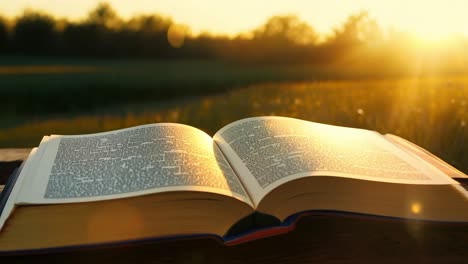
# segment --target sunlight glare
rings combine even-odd
[[[437,16],[433,16],[432,13],[436,13],[436,11],[432,12],[428,10],[424,12],[422,17],[415,18],[414,23],[407,25],[407,30],[414,34],[417,38],[423,41],[433,42],[439,40],[445,39],[456,33],[453,29],[460,28],[460,25],[457,25],[456,21],[450,20],[449,18],[445,19],[438,19]]]

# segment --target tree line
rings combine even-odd
[[[14,20],[0,19],[0,54],[63,56],[70,56],[98,58],[205,59],[216,59],[244,63],[272,63],[343,64],[374,66],[382,67],[382,61],[390,68],[395,65],[403,65],[414,56],[423,52],[410,35],[396,32],[384,33],[375,20],[365,12],[350,15],[342,25],[338,27],[328,36],[320,36],[312,27],[294,15],[281,15],[271,17],[262,25],[246,33],[233,37],[211,35],[207,33],[193,36],[189,32],[189,28],[175,23],[172,19],[155,14],[136,16],[126,20],[119,17],[109,4],[101,3],[91,10],[86,18],[78,22],[73,22],[33,10],[27,10]],[[465,48],[452,48],[423,49],[434,60],[452,66],[451,57],[464,58],[463,66],[468,58]],[[462,44],[457,46],[463,47],[468,43],[465,38],[460,38],[455,41]]]

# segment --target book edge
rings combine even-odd
[[[235,235],[222,237],[214,234],[183,234],[164,236],[106,242],[86,244],[64,246],[30,249],[0,251],[0,255],[25,255],[45,253],[55,253],[106,248],[122,247],[132,245],[142,245],[157,242],[197,239],[205,238],[212,239],[226,246],[233,246],[261,239],[288,233],[294,230],[301,219],[308,217],[321,216],[362,219],[376,221],[384,221],[427,224],[441,224],[455,226],[468,226],[468,222],[456,221],[444,221],[404,218],[351,212],[331,210],[310,210],[296,213],[288,217],[278,226],[262,228],[251,230]]]
[[[4,187],[0,194],[0,216],[2,215],[6,206],[7,202],[11,195],[13,189],[16,183],[20,173],[22,169],[22,165],[24,164],[24,160],[20,167],[16,168],[10,175],[7,182]],[[0,226],[0,231],[1,229],[1,224]]]

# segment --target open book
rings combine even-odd
[[[373,131],[320,124],[286,117],[256,117],[237,121],[222,128],[212,138],[201,130],[186,125],[169,123],[152,124],[96,134],[68,136],[46,136],[23,164],[21,172],[4,191],[4,203],[0,218],[0,251],[12,251],[88,245],[155,238],[204,234],[211,234],[226,238],[229,229],[242,219],[256,212],[269,215],[280,222],[299,213],[314,210],[326,210],[419,220],[468,222],[468,192],[450,176],[466,177],[465,175],[410,142],[392,135],[381,135]]]

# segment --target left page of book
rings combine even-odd
[[[85,202],[128,197],[161,192],[178,191],[187,191],[210,192],[233,197],[250,205],[252,204],[241,183],[221,152],[210,136],[199,129],[181,124],[159,123],[100,133],[84,135],[64,136],[53,135],[43,142],[38,150],[42,153],[34,164],[34,168],[28,176],[16,200],[16,204],[39,204]]]

